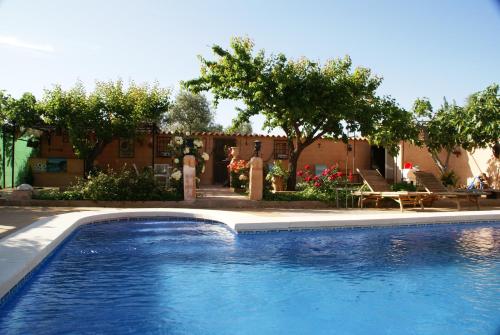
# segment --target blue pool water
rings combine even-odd
[[[83,226],[32,276],[0,305],[0,334],[9,334],[330,334],[500,334],[500,223],[476,225],[444,225],[428,227],[295,232],[279,232],[235,235],[221,225],[184,221],[124,221]]]

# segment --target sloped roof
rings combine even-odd
[[[249,137],[270,138],[275,138],[286,139],[286,136],[282,135],[260,134],[247,134],[237,133],[215,132],[192,132],[191,135],[198,136],[215,136],[226,137],[230,136]],[[163,134],[168,134],[172,135],[174,133],[168,132]]]
[[[196,136],[210,136],[229,137],[233,136],[244,137],[270,138],[277,139],[286,139],[287,137],[283,135],[260,134],[247,134],[237,133],[215,132],[192,132],[191,135]],[[367,137],[357,136],[352,136],[348,138],[351,140],[367,140]],[[177,133],[167,132],[163,132],[160,134],[169,135],[174,135]],[[325,137],[320,138],[323,139],[329,139],[331,138]]]

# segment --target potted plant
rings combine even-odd
[[[283,168],[282,161],[280,160],[276,160],[270,169],[265,179],[272,182],[272,184],[274,192],[279,191],[284,191],[285,187],[285,183],[288,176],[289,175],[287,170]]]
[[[246,191],[248,187],[249,177],[248,179],[249,170],[247,161],[238,159],[233,159],[228,166],[230,173],[230,186],[233,191],[242,193]]]

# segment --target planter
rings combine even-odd
[[[272,178],[272,182],[273,190],[276,192],[283,191],[285,190],[284,177],[280,176],[273,176]]]

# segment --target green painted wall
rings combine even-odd
[[[15,146],[14,176],[14,187],[26,182],[31,184],[28,161],[28,158],[34,154],[36,150],[27,146],[27,138],[21,138],[16,141]],[[12,143],[9,136],[6,136],[5,143],[6,147],[4,152],[4,140],[0,131],[0,188],[4,187],[8,188],[12,188],[12,179],[13,167],[11,155],[11,145]],[[3,171],[3,165],[4,153],[5,155],[5,171]],[[4,176],[5,178],[5,185],[4,182]]]

